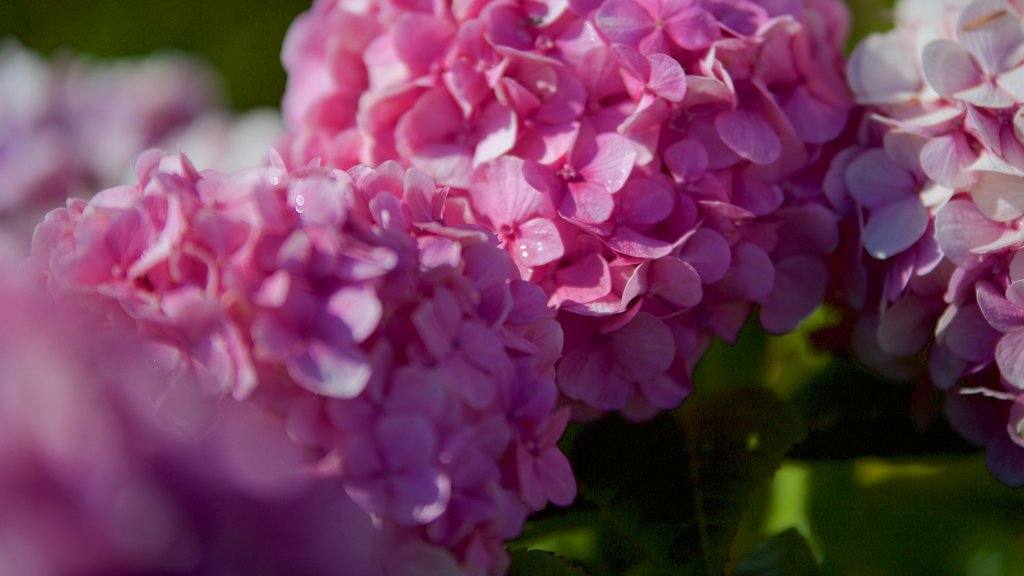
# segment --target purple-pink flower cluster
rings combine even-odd
[[[129,173],[132,162],[140,152],[159,143],[217,105],[218,95],[213,74],[198,60],[169,54],[140,60],[97,63],[80,56],[66,54],[51,61],[9,39],[0,40],[0,181],[4,182],[0,197],[0,234],[18,247],[27,247],[33,225],[47,210],[61,205],[66,197],[83,195],[120,182]]]
[[[1024,484],[1024,294],[1019,292],[1024,275],[1024,106],[1024,5],[1003,0],[945,0],[941,2],[905,1],[897,4],[897,28],[865,39],[852,54],[848,67],[849,81],[858,101],[867,106],[857,144],[837,156],[829,172],[827,192],[834,206],[859,223],[861,243],[868,256],[848,295],[854,305],[864,308],[862,349],[878,364],[917,353],[927,354],[931,381],[946,391],[948,417],[969,437],[988,446],[988,466],[1008,484]]]
[[[568,408],[558,409],[553,367],[561,352],[562,332],[539,287],[520,278],[518,269],[489,232],[472,225],[447,225],[442,218],[447,191],[422,172],[387,162],[376,168],[330,169],[313,164],[289,171],[275,155],[268,167],[231,174],[196,170],[185,156],[150,151],[137,162],[138,185],[114,187],[50,213],[37,230],[26,269],[45,283],[52,298],[71,308],[84,326],[135,335],[145,346],[148,358],[163,370],[164,397],[196,395],[253,404],[275,417],[307,454],[304,467],[320,478],[337,478],[348,497],[373,518],[381,538],[426,550],[435,561],[462,566],[467,574],[498,574],[508,566],[503,541],[518,535],[528,514],[552,502],[565,506],[576,496],[572,470],[556,444],[568,422]]]
[[[319,1],[291,27],[282,56],[290,78],[283,108],[291,133],[284,145],[289,164],[302,165],[315,157],[335,166],[396,160],[420,169],[452,188],[447,201],[449,223],[480,223],[494,232],[524,278],[543,288],[565,331],[566,346],[556,371],[561,391],[582,418],[617,409],[639,419],[679,404],[691,390],[689,374],[713,334],[732,340],[756,304],[764,327],[777,333],[791,329],[823,300],[828,274],[823,259],[837,244],[836,220],[820,189],[830,141],[843,132],[852,103],[840,69],[849,18],[842,3],[831,0],[640,0],[516,2],[504,1],[448,3],[404,1],[356,2]]]

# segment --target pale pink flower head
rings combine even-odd
[[[296,167],[317,158],[330,165],[349,152],[369,165],[391,159],[422,170],[449,188],[445,215],[449,225],[479,224],[493,232],[523,278],[542,288],[544,300],[568,329],[565,355],[556,368],[562,398],[580,419],[616,409],[640,419],[680,403],[690,389],[689,374],[713,334],[732,340],[756,305],[765,325],[776,332],[791,329],[823,299],[827,277],[823,259],[836,245],[835,220],[822,193],[823,166],[833,152],[825,145],[844,130],[852,101],[841,73],[841,49],[849,24],[844,5],[832,0],[782,1],[711,0],[534,2],[471,2],[457,5],[319,2],[290,29],[284,60],[292,79],[285,100],[291,119],[287,161]],[[366,22],[351,38],[341,32],[343,21]],[[326,65],[343,52],[347,68]]]

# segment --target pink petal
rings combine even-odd
[[[584,143],[576,142],[573,147],[572,161],[580,176],[586,180],[600,185],[610,192],[616,192],[624,185],[630,174],[636,160],[636,151],[628,139],[613,133],[604,133]]]
[[[559,303],[587,303],[598,299],[608,294],[611,290],[611,277],[607,262],[600,255],[592,253],[569,266],[558,270],[555,276],[558,286],[553,295],[553,299]]]
[[[708,168],[709,160],[707,150],[697,141],[690,139],[685,139],[669,146],[663,153],[663,160],[665,164],[677,179],[685,182],[700,177]]]
[[[904,251],[918,241],[927,229],[930,217],[927,210],[916,196],[912,196],[871,212],[864,232],[863,241],[865,249],[875,258],[885,259]]]
[[[571,467],[565,455],[555,447],[543,451],[536,463],[536,474],[544,489],[545,494],[552,503],[559,506],[569,506],[576,497],[576,484]]]
[[[512,253],[515,259],[528,267],[540,266],[552,262],[561,258],[565,252],[561,236],[554,222],[543,218],[536,218],[523,223],[519,228],[515,243],[511,248]]]
[[[493,101],[482,113],[477,124],[477,142],[473,160],[474,166],[499,157],[508,152],[516,144],[518,122],[515,114],[511,109]]]
[[[346,286],[335,292],[330,298],[327,305],[327,312],[340,319],[351,332],[354,343],[360,343],[370,336],[376,329],[382,317],[382,305],[374,289],[370,287]]]
[[[998,342],[995,352],[995,359],[1002,375],[1009,384],[1019,389],[1024,389],[1024,330],[1017,330],[1004,335]]]
[[[700,276],[692,266],[679,258],[668,257],[657,260],[652,263],[648,274],[649,292],[676,307],[682,309],[691,308],[699,304],[703,296],[703,290]]]
[[[564,394],[571,399],[583,401],[590,406],[599,410],[616,410],[622,408],[635,393],[635,387],[618,375],[613,368],[612,355],[605,350],[594,350],[583,348],[569,351],[559,363],[557,369],[557,381]]]
[[[596,13],[595,22],[602,33],[613,43],[621,43],[636,48],[642,39],[652,32],[654,23],[649,13],[632,0],[611,0],[603,3]]]
[[[327,345],[316,339],[308,342],[305,350],[294,356],[287,364],[288,372],[298,385],[316,394],[336,398],[354,398],[363,391],[372,374],[371,366],[363,353],[356,348],[339,348]]]
[[[989,282],[983,281],[977,283],[976,291],[977,303],[982,314],[991,326],[998,331],[1006,333],[1019,331],[1024,325],[1024,309],[1013,304]]]
[[[651,61],[637,50],[635,47],[625,44],[614,43],[611,47],[611,52],[616,61],[639,81],[640,84],[646,84],[651,77]],[[630,86],[631,91],[630,94],[634,95]]]
[[[990,220],[977,209],[972,201],[957,198],[949,202],[939,210],[936,216],[936,238],[943,253],[957,266],[968,269],[976,267],[980,260],[977,250],[980,247],[996,243],[1005,238],[1012,240],[1017,237],[1013,230]]]
[[[401,60],[406,63],[416,76],[428,72],[430,68],[442,55],[455,31],[449,21],[426,14],[414,12],[406,12],[401,14],[395,22],[392,34],[395,50]]]
[[[650,64],[650,73],[647,85],[656,95],[670,102],[680,102],[684,98],[686,90],[686,75],[681,65],[676,59],[664,54],[653,54],[648,57]]]
[[[611,193],[602,185],[588,181],[586,182],[569,182],[569,194],[564,196],[559,212],[568,219],[577,221],[587,224],[599,224],[607,221],[612,215],[614,208],[614,199]]]
[[[920,157],[921,166],[928,177],[944,187],[952,189],[963,188],[972,184],[974,179],[968,169],[970,165],[974,163],[976,157],[969,144],[964,133],[958,131],[947,135],[930,139],[921,150]]]
[[[619,201],[619,211],[624,223],[641,228],[655,225],[669,216],[675,207],[675,192],[660,180],[644,177],[638,177],[629,180],[615,196]]]
[[[705,228],[699,228],[687,239],[680,252],[679,257],[685,262],[691,265],[698,273],[705,284],[715,283],[723,278],[731,267],[731,252],[729,244],[718,232]]]
[[[1013,6],[1002,0],[973,0],[960,13],[957,24],[957,40],[980,61],[985,70],[993,74],[997,74],[1020,63],[1021,57],[1018,49],[1024,41],[1024,31],[1021,24],[1021,18]]]
[[[922,58],[925,78],[935,91],[946,98],[954,99],[957,93],[979,85],[984,81],[973,57],[965,48],[958,44],[949,40],[939,39],[930,43],[925,47]]]
[[[988,322],[982,314],[977,304],[972,303],[957,310],[953,318],[943,331],[941,336],[946,344],[956,356],[975,363],[987,362],[991,360],[1000,334]]]
[[[781,142],[778,135],[762,116],[742,109],[720,113],[715,119],[715,126],[719,133],[723,142],[734,152],[743,158],[758,164],[769,164],[778,160],[781,154]]]
[[[374,425],[374,436],[380,447],[380,451],[387,468],[394,471],[410,469],[429,464],[434,458],[437,447],[436,433],[427,419],[407,414],[395,415],[384,414]]]
[[[917,62],[918,52],[915,48],[913,34],[906,30],[897,29],[883,34],[874,33],[869,35],[856,46],[847,64],[847,75],[851,88],[860,104],[869,104],[905,101],[919,91],[921,80]]]
[[[663,410],[670,410],[676,408],[685,400],[692,390],[692,386],[687,383],[680,382],[676,379],[666,374],[661,374],[651,379],[641,381],[639,387],[642,394],[652,405]]]
[[[473,171],[470,180],[469,195],[474,211],[486,218],[495,229],[505,226],[513,226],[524,221],[533,216],[553,213],[549,198],[527,183],[523,175],[523,160],[513,156],[505,156],[484,164]]]
[[[799,85],[782,104],[783,112],[794,128],[798,137],[806,143],[817,144],[823,144],[837,137],[845,128],[848,115],[848,110],[844,107],[833,105],[815,98],[805,85]]]
[[[998,222],[1006,222],[1017,219],[1024,215],[1024,177],[1013,174],[987,171],[978,171],[976,183],[968,190],[978,209],[987,217]]]
[[[620,254],[646,259],[662,258],[672,252],[674,245],[666,241],[650,237],[627,226],[618,226],[615,232],[607,241],[608,246]]]

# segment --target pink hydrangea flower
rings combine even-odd
[[[869,37],[855,50],[848,67],[851,86],[860,103],[871,106],[864,115],[857,145],[837,155],[827,176],[829,201],[860,224],[860,238],[867,257],[846,253],[861,263],[866,288],[847,289],[847,301],[862,309],[860,348],[863,357],[886,370],[910,355],[927,354],[930,380],[946,391],[949,418],[968,438],[988,445],[989,468],[1003,481],[1017,486],[1024,482],[1019,400],[1024,388],[1024,350],[1021,346],[1020,298],[1017,285],[1021,278],[1024,158],[1018,126],[1024,97],[1019,81],[1024,73],[1024,21],[1018,4],[997,0],[953,0],[937,4],[906,1],[897,6],[897,29]]]
[[[492,229],[524,278],[539,286],[566,329],[565,355],[556,368],[562,395],[581,419],[615,409],[640,418],[679,404],[690,390],[689,374],[713,334],[732,340],[753,308],[759,307],[762,324],[774,331],[790,330],[823,300],[828,277],[823,258],[837,245],[836,223],[822,191],[823,168],[832,150],[824,145],[843,132],[852,102],[840,70],[841,48],[849,23],[843,4],[829,0],[782,2],[731,0],[520,2],[503,0],[442,6],[388,2],[359,4],[318,1],[290,29],[283,57],[290,79],[284,103],[290,133],[283,143],[289,164],[299,166],[319,157],[327,166],[395,160],[419,168],[450,188],[446,213],[449,224],[478,224]]]
[[[0,44],[0,177],[6,183],[0,197],[0,226],[24,241],[26,252],[32,226],[46,211],[62,204],[66,197],[85,195],[123,180],[139,152],[161,142],[205,112],[219,106],[213,73],[197,59],[174,55],[155,56],[145,60],[98,63],[79,56],[65,55],[51,62],[9,38]]]
[[[540,288],[520,278],[517,265],[492,234],[475,225],[447,225],[443,218],[447,191],[417,169],[405,170],[394,162],[342,171],[313,164],[289,171],[275,154],[268,167],[227,174],[197,170],[185,156],[149,151],[137,161],[137,185],[114,187],[50,213],[35,234],[32,259],[25,265],[56,299],[76,306],[89,324],[139,336],[166,371],[165,382],[189,381],[203,398],[232,396],[269,413],[312,458],[302,465],[322,477],[338,479],[338,487],[376,521],[380,538],[394,539],[395,554],[412,545],[411,554],[429,564],[460,567],[468,574],[502,574],[508,561],[503,542],[518,535],[528,514],[550,503],[568,505],[576,495],[572,471],[556,444],[567,423],[567,410],[556,411],[555,363],[561,354],[562,332]],[[510,228],[533,213],[554,215],[532,205],[528,195],[511,201],[525,206],[521,216],[507,219]]]

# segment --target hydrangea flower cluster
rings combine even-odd
[[[849,18],[841,1],[641,0],[514,2],[341,2],[320,0],[290,28],[282,58],[290,77],[283,107],[291,133],[284,145],[294,166],[319,157],[332,166],[397,160],[415,166],[451,187],[449,221],[480,224],[494,231],[524,278],[544,288],[549,306],[557,308],[566,336],[565,354],[557,369],[560,389],[582,419],[615,409],[637,419],[677,405],[690,393],[690,372],[713,334],[733,340],[755,304],[763,326],[773,332],[790,330],[823,300],[828,276],[823,259],[837,244],[836,220],[820,191],[829,142],[844,130],[852,102],[840,70]]]
[[[828,177],[827,193],[834,206],[860,222],[861,244],[870,258],[864,263],[858,285],[871,290],[852,290],[852,302],[865,308],[864,348],[880,362],[919,353],[928,355],[931,380],[946,391],[949,417],[970,438],[988,445],[988,466],[1008,484],[1024,485],[1024,299],[1018,294],[1024,274],[1024,201],[1024,6],[1002,0],[944,0],[940,2],[908,1],[898,3],[896,29],[869,37],[856,48],[849,62],[849,82],[859,102],[868,106],[856,145],[836,156]]]
[[[319,476],[339,479],[347,495],[375,520],[380,537],[426,553],[429,562],[474,574],[499,574],[508,566],[503,541],[518,535],[527,515],[551,502],[565,506],[576,496],[572,470],[556,444],[568,421],[568,408],[558,409],[553,365],[561,353],[562,333],[540,288],[525,280],[491,234],[474,225],[447,226],[441,218],[447,191],[417,169],[406,170],[393,162],[343,171],[311,165],[289,171],[275,155],[269,166],[231,174],[196,170],[185,156],[150,151],[137,161],[138,185],[109,188],[87,201],[76,199],[49,214],[37,230],[26,268],[43,281],[54,299],[73,307],[86,325],[139,336],[152,362],[164,368],[168,397],[233,397],[259,406],[277,417],[294,441],[310,452],[308,466]]]
[[[158,143],[217,104],[218,97],[213,74],[196,59],[170,55],[141,60],[98,64],[81,57],[66,55],[51,62],[9,38],[0,42],[0,178],[5,183],[0,198],[0,221],[4,230],[27,246],[33,224],[48,210],[62,204],[66,196],[88,194],[121,181],[139,152]]]

